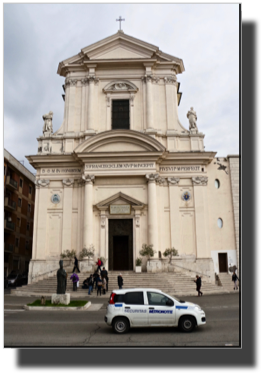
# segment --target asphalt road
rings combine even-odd
[[[199,304],[206,312],[207,324],[197,328],[191,333],[181,333],[175,328],[132,328],[128,334],[118,335],[113,332],[111,327],[107,326],[104,320],[108,298],[101,298],[91,297],[92,307],[85,311],[71,311],[67,312],[61,311],[25,311],[22,305],[32,302],[36,298],[19,297],[5,294],[4,329],[4,347],[26,347],[39,346],[44,347],[51,346],[96,347],[100,346],[113,347],[138,347],[142,346],[147,347],[173,347],[219,347],[240,346],[239,317],[239,294],[210,295],[201,297],[180,297],[180,299]]]

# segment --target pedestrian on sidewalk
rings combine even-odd
[[[201,277],[197,275],[196,276],[196,280],[194,281],[196,284],[196,290],[198,293],[198,297],[202,296],[204,294],[201,291],[201,286],[202,282],[201,281]]]
[[[99,293],[101,297],[102,282],[101,278],[99,277],[98,276],[97,283],[97,297]]]
[[[120,274],[117,279],[118,279],[118,283],[119,289],[122,289],[123,284],[123,280],[121,272]]]
[[[78,267],[78,260],[76,256],[73,258],[75,259],[74,263],[74,267],[72,272],[75,273],[73,272],[77,269],[80,274],[80,271]]]
[[[97,271],[95,271],[95,273],[93,275],[93,283],[94,289],[97,289],[97,281],[99,277],[99,275]]]
[[[102,285],[103,295],[107,294],[106,293],[106,279],[104,278],[102,278]]]
[[[77,291],[77,284],[79,280],[79,278],[77,274],[75,273],[73,273],[70,278],[72,280],[73,284],[73,291]]]
[[[93,291],[93,276],[91,273],[89,279],[88,284],[89,288],[88,293],[89,296]]]
[[[234,291],[236,289],[237,291],[238,288],[237,283],[237,279],[239,282],[239,279],[235,272],[235,270],[232,275],[232,280],[234,283],[234,289],[233,287]]]

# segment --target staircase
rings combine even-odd
[[[234,282],[232,282],[232,275],[227,273],[219,273],[219,279],[222,286],[226,291],[233,292],[234,290]],[[237,286],[239,286],[239,282],[237,280]]]
[[[193,278],[187,275],[180,273],[136,273],[132,271],[123,271],[122,274],[124,284],[122,289],[129,288],[157,288],[168,294],[176,296],[191,295],[197,295],[196,289],[196,285]],[[11,290],[11,294],[23,296],[50,296],[57,291],[57,280],[56,276],[53,276],[35,283]],[[81,288],[83,281],[90,276],[90,272],[82,272],[78,274],[80,283],[80,286],[75,293],[73,290],[73,285],[70,279],[71,272],[68,271],[67,289],[66,291],[71,294],[71,297],[76,297],[87,296],[88,291]],[[226,293],[225,288],[217,285],[202,281],[202,286],[201,291],[205,294],[211,294]],[[108,271],[109,280],[107,298],[111,291],[118,288],[117,279],[120,271]],[[93,295],[96,295],[96,291]]]

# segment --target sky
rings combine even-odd
[[[37,154],[38,143],[36,138],[42,135],[43,123],[42,116],[53,110],[53,132],[57,131],[62,124],[64,112],[64,102],[62,98],[64,78],[57,74],[58,63],[76,54],[83,48],[116,33],[120,26],[116,20],[121,16],[126,20],[121,24],[124,33],[157,46],[164,52],[183,59],[185,71],[177,76],[182,97],[178,111],[179,119],[183,126],[188,128],[188,120],[186,115],[190,107],[194,107],[198,117],[197,124],[199,131],[205,134],[205,151],[217,151],[217,157],[223,157],[229,154],[239,154],[239,4],[113,4],[4,4],[4,147],[19,161],[24,160],[24,165],[33,172],[35,172],[24,156]]]

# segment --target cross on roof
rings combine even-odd
[[[125,19],[122,19],[121,15],[118,20],[117,18],[116,21],[120,21],[118,22],[120,23],[119,30],[121,30],[121,21],[125,21]]]

